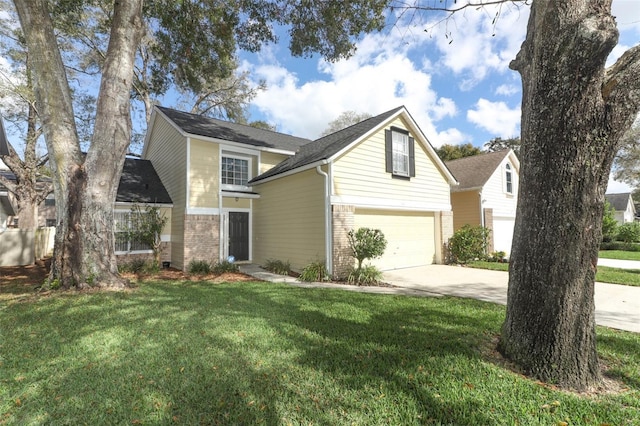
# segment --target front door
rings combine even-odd
[[[229,222],[229,240],[228,255],[234,257],[236,261],[244,261],[249,260],[249,212],[228,212]]]

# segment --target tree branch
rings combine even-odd
[[[625,130],[630,127],[640,110],[640,70],[640,44],[626,51],[615,63],[605,71],[605,81],[602,87],[602,94],[607,106],[607,119],[609,122],[609,128],[614,129],[621,128]],[[619,140],[623,135],[616,135],[611,136]]]

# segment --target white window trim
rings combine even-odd
[[[114,222],[114,227],[113,231],[114,237],[114,254],[118,255],[131,254],[144,254],[153,253],[152,249],[144,250],[131,250],[131,242],[129,241],[127,242],[128,250],[124,251],[115,249],[116,242],[115,239],[116,230],[115,227],[115,219]],[[114,215],[121,213],[131,214],[131,210],[114,210]]]
[[[247,161],[247,183],[253,178],[253,159],[249,156],[239,155],[235,153],[222,152],[220,158],[219,173],[220,189],[227,191],[252,191],[252,186],[241,185],[223,184],[222,181],[222,166],[223,158],[227,158],[243,160]]]
[[[392,165],[393,169],[392,174],[397,176],[410,177],[410,168],[409,139],[409,135],[405,133],[392,130]],[[396,158],[397,154],[398,156],[402,155],[405,159],[404,163],[406,166],[406,170],[396,170],[395,166],[396,164]],[[404,144],[404,153],[395,150],[396,141]],[[399,136],[403,138],[402,140],[396,140],[396,136]]]
[[[503,175],[504,179],[504,192],[509,195],[513,195],[514,193],[514,177],[513,168],[510,163],[506,163],[504,169]],[[509,192],[509,182],[511,185],[511,189]]]

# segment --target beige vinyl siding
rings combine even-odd
[[[480,210],[480,204],[479,193],[476,191],[466,191],[464,192],[453,192],[451,195],[451,200],[453,215],[454,231],[459,229],[466,224],[469,224],[474,226],[481,225]]]
[[[218,144],[203,141],[196,139],[191,139],[190,144],[189,196],[189,207],[198,208],[218,208],[219,168],[220,163],[219,156],[219,149]]]
[[[382,270],[387,270],[425,265],[435,263],[435,222],[434,213],[418,212],[405,212],[362,209],[356,209],[354,219],[355,229],[364,227],[381,230],[387,241],[387,247],[382,257],[364,262],[373,265]]]
[[[246,198],[242,198],[228,197],[223,196],[222,201],[222,207],[226,209],[251,209],[251,200]]]
[[[324,206],[324,178],[313,169],[271,181],[254,187],[260,195],[260,199],[253,200],[253,258],[255,263],[262,264],[269,259],[289,261],[293,270],[299,271],[305,266],[314,261],[325,260]]]
[[[171,213],[171,265],[182,269],[184,261],[184,219],[186,204],[187,151],[186,146],[186,140],[161,114],[157,114],[147,148],[145,159],[151,160],[155,169],[172,200],[174,206]]]
[[[261,152],[260,159],[261,163],[259,167],[259,175],[269,170],[281,162],[285,160],[288,156],[282,154],[278,154],[269,152]]]
[[[334,186],[334,194],[340,196],[351,196],[392,199],[406,201],[418,201],[422,203],[449,204],[450,200],[450,186],[445,177],[438,169],[420,142],[412,135],[416,139],[415,148],[415,162],[416,176],[408,180],[393,178],[391,174],[385,172],[385,129],[381,129],[368,139],[359,144],[335,161],[333,168]],[[398,118],[385,128],[392,126],[407,129],[402,119]]]

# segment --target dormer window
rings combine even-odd
[[[505,192],[508,194],[513,194],[513,175],[511,166],[508,162],[505,167]]]
[[[246,190],[248,181],[251,179],[250,173],[251,167],[251,160],[247,157],[223,155],[221,162],[221,182],[223,189],[232,190]]]

